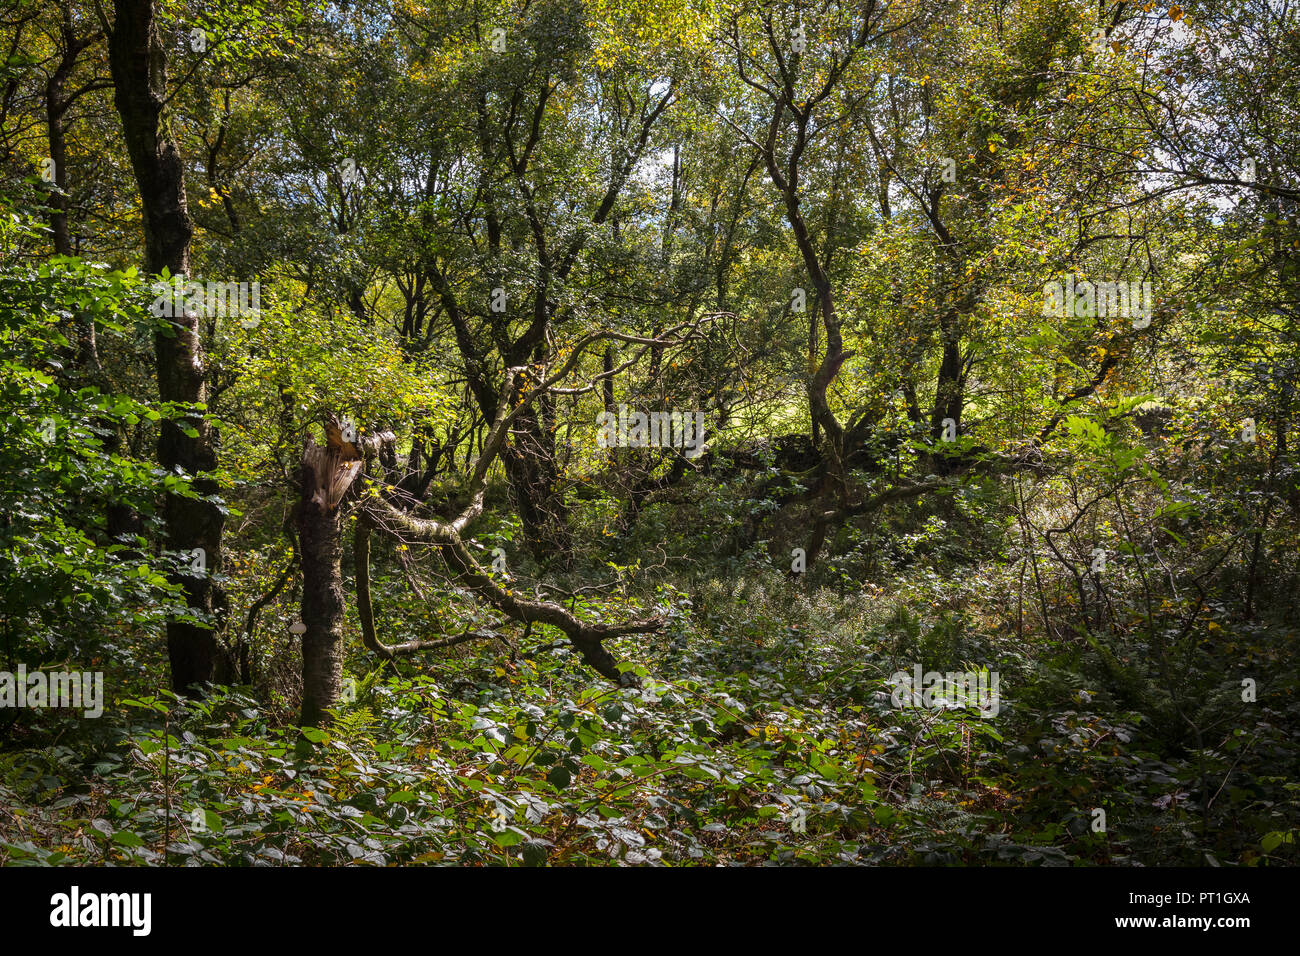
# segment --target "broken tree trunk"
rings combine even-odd
[[[302,636],[302,665],[303,687],[301,721],[304,726],[317,726],[326,720],[328,709],[337,705],[342,683],[342,626],[344,606],[341,565],[342,545],[342,520],[339,507],[362,467],[361,454],[355,443],[344,440],[338,421],[332,417],[325,422],[326,446],[320,446],[308,439],[301,465],[301,494],[296,517],[303,577],[301,612],[305,631]]]

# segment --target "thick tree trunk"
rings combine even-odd
[[[303,499],[299,505],[297,519],[303,578],[301,613],[306,630],[302,636],[302,665],[303,687],[301,721],[304,726],[318,726],[326,720],[328,709],[336,706],[340,695],[342,675],[342,626],[344,610],[341,565],[341,521],[337,511],[330,511],[310,499],[310,490],[315,483],[315,476],[304,461]]]
[[[67,152],[63,117],[68,105],[65,96],[64,87],[71,64],[66,56],[47,83],[46,99],[47,125],[50,155],[53,165],[53,183],[57,188],[48,198],[54,249],[57,255],[71,256],[73,252],[68,225],[67,208]]]
[[[342,634],[344,603],[341,563],[342,549],[342,522],[338,508],[361,468],[360,453],[355,445],[343,440],[337,421],[331,418],[326,424],[327,445],[322,447],[309,440],[301,465],[301,496],[296,515],[303,580],[301,611],[303,624],[302,665],[303,687],[301,721],[304,726],[318,726],[328,719],[327,711],[338,705],[342,680]]]
[[[519,417],[511,433],[511,439],[501,455],[507,476],[515,493],[518,511],[528,545],[535,559],[544,566],[554,564],[565,566],[571,557],[570,551],[571,541],[566,514],[558,487],[559,481],[554,439],[545,419],[530,410]]]
[[[110,63],[115,89],[115,104],[122,121],[125,142],[139,189],[143,208],[146,271],[154,275],[167,268],[172,275],[188,275],[190,245],[193,232],[186,205],[184,171],[180,154],[168,137],[163,122],[167,61],[160,39],[152,0],[115,0],[115,22],[109,40]],[[218,627],[225,610],[224,591],[212,581],[221,569],[221,540],[224,518],[219,508],[208,502],[168,494],[164,509],[167,548],[201,556],[205,570],[177,575],[191,607]],[[204,354],[199,335],[199,316],[193,311],[166,321],[170,326],[155,335],[159,397],[163,401],[206,405]],[[163,421],[158,444],[159,463],[170,473],[179,470],[192,476],[194,490],[201,495],[215,495],[218,489],[212,474],[216,466],[215,430],[197,413],[179,422]],[[166,628],[173,689],[192,695],[215,676],[219,649],[213,628],[172,620]]]

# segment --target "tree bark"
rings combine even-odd
[[[557,563],[563,567],[571,560],[571,540],[560,482],[554,438],[545,417],[548,399],[544,398],[535,403],[542,408],[531,409],[520,415],[502,455],[505,471],[515,493],[517,509],[529,548],[536,560],[544,566]]]
[[[47,131],[51,159],[53,163],[53,183],[56,188],[48,198],[50,209],[50,223],[55,254],[71,257],[73,251],[68,227],[67,206],[67,176],[66,169],[67,157],[64,121],[64,115],[68,107],[64,86],[79,51],[77,47],[67,47],[60,63],[47,82],[46,97]]]
[[[327,717],[327,710],[337,704],[340,695],[342,675],[342,623],[344,610],[341,565],[341,520],[336,510],[331,511],[311,499],[317,483],[316,472],[305,456],[303,466],[303,497],[299,504],[297,521],[303,578],[301,613],[306,630],[302,636],[302,669],[303,685],[301,721],[304,726],[319,726]]]
[[[124,139],[142,201],[146,272],[188,276],[193,229],[186,205],[184,170],[180,154],[168,135],[163,116],[167,82],[167,64],[152,0],[115,0],[115,22],[108,41],[116,107],[122,121]],[[213,623],[209,626],[179,621],[168,622],[167,637],[173,690],[192,695],[215,676],[220,651],[213,627],[219,627],[225,610],[224,590],[212,580],[221,570],[224,516],[218,506],[207,501],[168,494],[164,506],[167,548],[192,554],[201,548],[205,571],[173,575],[183,588],[190,607]],[[184,315],[165,320],[155,336],[159,400],[206,406],[205,366],[198,315],[188,309]],[[196,494],[215,496],[216,433],[199,410],[180,421],[164,421],[159,432],[158,459],[165,471],[190,474]]]
[[[303,581],[301,620],[306,629],[302,637],[302,668],[303,686],[301,721],[303,726],[318,726],[328,720],[328,710],[338,705],[342,681],[342,628],[345,609],[341,567],[342,545],[342,523],[339,507],[361,469],[361,453],[355,444],[343,438],[337,419],[330,417],[325,423],[326,445],[322,447],[309,440],[304,452],[300,473],[301,493],[296,516]]]

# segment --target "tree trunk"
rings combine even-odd
[[[571,558],[569,528],[560,490],[553,432],[548,429],[544,407],[540,416],[531,410],[522,414],[516,422],[502,456],[507,476],[515,493],[517,508],[530,550],[537,561],[544,566],[555,564],[566,567]]]
[[[66,168],[67,158],[64,117],[68,105],[63,88],[72,65],[67,55],[48,81],[46,94],[47,127],[50,155],[53,164],[53,183],[56,188],[48,197],[50,209],[50,223],[55,254],[71,257],[73,251],[68,227],[67,206],[67,177]]]
[[[342,680],[342,632],[344,604],[341,564],[343,527],[338,508],[361,468],[360,453],[354,444],[343,440],[337,420],[329,419],[326,424],[327,445],[322,447],[309,440],[303,456],[301,471],[301,496],[296,515],[303,579],[301,610],[303,626],[302,663],[303,687],[301,721],[303,726],[318,726],[328,720],[327,710],[338,705]]]
[[[160,39],[152,0],[115,0],[115,23],[108,42],[117,108],[143,208],[146,271],[154,275],[166,269],[173,275],[188,275],[192,224],[187,212],[183,163],[163,124],[167,61]],[[224,591],[212,581],[221,569],[221,541],[224,519],[220,508],[208,502],[168,494],[164,508],[167,548],[193,555],[201,553],[204,570],[174,576],[183,587],[190,607],[213,622],[211,627],[174,620],[166,626],[173,690],[192,695],[215,676],[219,650],[213,627],[219,627],[225,608]],[[206,405],[206,380],[198,314],[190,311],[166,321],[169,326],[154,335],[160,401]],[[215,431],[198,412],[179,422],[163,421],[158,444],[159,463],[170,473],[179,470],[193,477],[193,490],[204,497],[218,492],[212,473],[216,466]]]
[[[337,511],[328,511],[310,498],[310,490],[315,482],[315,476],[304,458],[303,500],[299,504],[297,519],[303,578],[301,614],[306,630],[302,636],[302,668],[303,686],[301,721],[304,726],[318,726],[326,720],[328,709],[336,706],[340,695],[342,674],[342,623],[344,610],[341,565],[341,522]]]

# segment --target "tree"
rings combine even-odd
[[[213,626],[219,626],[225,609],[224,591],[217,580],[222,567],[223,506],[218,499],[216,430],[206,416],[207,386],[198,312],[192,307],[181,314],[161,319],[155,337],[158,391],[162,402],[182,404],[190,413],[182,422],[163,422],[158,439],[158,460],[165,470],[191,478],[200,498],[168,494],[164,510],[167,548],[191,557],[195,563],[175,576],[202,623],[179,619],[168,622],[167,639],[173,688],[191,694],[218,675],[219,653]],[[108,42],[116,105],[142,205],[146,272],[166,279],[191,276],[190,253],[193,230],[187,207],[183,161],[166,125],[168,63],[153,0],[117,0]]]

